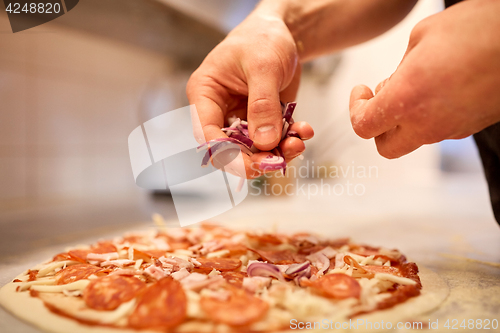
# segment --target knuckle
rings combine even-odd
[[[373,137],[363,122],[356,119],[356,117],[351,117],[351,121],[354,132],[360,137],[364,139],[369,139]]]
[[[270,116],[275,112],[272,112],[276,109],[276,105],[269,99],[265,97],[261,98],[258,98],[250,102],[248,106],[249,113],[252,113],[253,115],[262,116]]]
[[[393,149],[388,148],[386,145],[383,145],[377,144],[377,150],[379,154],[383,157],[387,159],[395,159],[401,157],[402,155],[398,153]]]
[[[430,18],[425,18],[416,24],[412,30],[410,34],[410,45],[414,45],[420,41],[424,35],[428,32],[430,24]]]

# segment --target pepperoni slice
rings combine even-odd
[[[265,234],[259,235],[248,233],[247,232],[247,236],[249,240],[253,243],[255,242],[256,243],[263,246],[270,245],[279,245],[283,243],[283,242],[280,238],[275,235],[271,234]]]
[[[228,283],[237,287],[241,287],[243,282],[243,278],[247,277],[247,273],[246,272],[236,271],[229,271],[227,272],[222,272],[221,274],[223,277]]]
[[[70,260],[73,258],[67,253],[60,253],[54,256],[52,261],[63,261]]]
[[[402,276],[401,272],[397,267],[387,266],[386,266],[366,265],[361,267],[368,272],[373,274],[380,273],[385,273],[394,275],[398,276]]]
[[[88,253],[90,253],[90,250],[87,250],[78,249],[74,250],[71,250],[68,252],[68,256],[72,259],[70,260],[77,261],[82,263],[86,263],[86,258]]]
[[[202,309],[209,317],[213,321],[231,326],[240,326],[249,325],[259,320],[267,313],[270,305],[261,299],[249,294],[242,289],[234,288],[233,289],[228,300],[221,300],[210,297],[202,297],[200,301],[200,305]]]
[[[57,284],[59,285],[71,283],[79,280],[88,278],[90,275],[100,273],[98,272],[104,271],[100,268],[89,264],[77,264],[65,268],[58,272],[56,275]]]
[[[96,245],[92,246],[91,251],[88,253],[96,253],[101,254],[106,253],[117,252],[117,249],[115,245],[108,241],[101,241],[103,242],[98,242]]]
[[[117,275],[112,275],[93,280],[90,283],[86,288],[84,292],[83,298],[88,307],[97,310],[103,310],[107,311],[116,309],[121,304],[130,300],[135,297],[146,287],[146,283],[134,277],[130,277]]]
[[[385,299],[377,304],[377,309],[386,309],[394,306],[403,302],[412,297],[416,297],[421,293],[417,285],[408,285],[402,286],[400,285],[392,294],[389,298]]]
[[[234,257],[239,257],[242,255],[243,255],[247,254],[248,248],[245,246],[241,244],[226,244],[228,245],[224,245],[222,249],[228,250],[229,252],[229,256]]]
[[[311,287],[316,291],[326,297],[331,298],[340,299],[344,299],[352,297],[359,298],[361,292],[361,288],[358,282],[353,277],[340,273],[335,274],[329,274],[322,277],[316,280],[311,283]]]
[[[410,263],[403,263],[400,267],[401,272],[402,276],[413,280],[417,283],[417,287],[419,290],[423,287],[422,286],[420,279],[418,275],[419,270],[417,265],[412,262],[408,262]]]
[[[196,260],[202,265],[197,267],[197,270],[208,271],[215,269],[221,271],[232,271],[240,267],[242,263],[239,259],[225,258],[197,258]]]
[[[147,256],[148,254],[150,258],[159,258],[166,255],[166,251],[160,250],[146,250],[148,251],[143,251]]]
[[[338,239],[330,240],[324,243],[325,246],[329,246],[335,249],[343,246],[349,244],[350,239],[348,238],[340,238]]]
[[[380,248],[366,245],[351,245],[351,247],[350,251],[355,254],[363,256],[378,255],[380,250]]]
[[[117,252],[117,248],[113,244],[109,242],[100,242],[90,248],[92,249],[77,249],[68,251],[68,255],[72,260],[77,261],[83,263],[87,263],[87,255],[90,253],[102,254],[106,253]]]
[[[183,241],[169,240],[168,243],[172,251],[174,251],[180,249],[188,249],[192,244],[188,241]]]
[[[183,289],[179,282],[169,276],[160,280],[149,287],[138,297],[138,302],[136,307],[130,316],[128,321],[130,326],[137,329],[153,328],[160,329],[167,329],[172,328],[180,324],[186,319],[187,313],[187,299]]]
[[[256,250],[250,249],[256,253],[265,261],[275,264],[290,264],[304,261],[302,257],[306,258],[305,255],[300,255],[290,250]]]

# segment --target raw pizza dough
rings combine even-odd
[[[29,292],[15,292],[20,283],[11,282],[0,289],[0,304],[13,314],[47,332],[62,333],[135,333],[139,332],[150,333],[159,331],[147,330],[136,330],[83,324],[73,319],[58,315],[48,309],[39,297],[31,297]],[[435,310],[447,298],[449,291],[447,284],[435,273],[428,269],[420,267],[419,276],[423,287],[420,295],[409,299],[389,309],[376,311],[371,313],[354,317],[353,321],[361,320],[372,323],[384,321],[384,323],[391,322],[394,328],[398,322],[404,322],[408,320],[412,320],[417,316]],[[126,312],[135,305],[133,300],[123,304],[115,310],[109,311],[103,316],[102,311],[87,309],[81,310],[86,306],[81,297],[67,297],[60,293],[41,293],[44,301],[66,311],[70,312],[75,316],[90,320],[97,318],[106,321],[113,322],[113,316],[119,316],[121,312]],[[208,325],[185,325],[181,331],[199,333],[220,331],[217,325]],[[324,316],[316,317],[312,315],[310,321],[330,320],[334,322],[344,322],[349,320],[341,316],[333,317]],[[360,325],[353,332],[374,332],[386,330],[367,329]],[[271,309],[267,315],[271,320],[281,315],[277,310]],[[324,332],[324,329],[304,330],[299,331],[312,332]],[[350,332],[350,330],[335,330],[342,332]],[[304,323],[310,320],[301,319]],[[298,331],[290,329],[286,332]]]

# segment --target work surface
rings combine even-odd
[[[372,187],[368,184],[364,195],[359,197],[341,196],[316,196],[308,198],[302,195],[275,198],[249,197],[236,208],[216,218],[221,223],[237,228],[257,228],[287,232],[305,230],[331,237],[350,237],[357,242],[399,249],[413,261],[438,273],[450,288],[449,297],[437,311],[411,319],[425,322],[439,320],[439,329],[429,331],[449,331],[443,326],[448,319],[500,319],[500,228],[492,217],[483,179],[475,177],[468,177],[440,179],[435,186],[410,186],[392,185]],[[146,218],[152,211],[158,211],[168,218],[174,217],[172,200],[143,197],[131,205],[125,201],[121,203],[92,205],[84,207],[61,205],[56,207],[23,211],[4,211],[0,217],[1,245],[0,284],[3,285],[24,270],[62,250],[67,246],[94,241],[99,238],[111,237],[128,230],[153,227],[151,222],[146,222]],[[0,308],[0,332],[33,333],[38,330],[14,318]],[[481,331],[466,329],[470,332]]]

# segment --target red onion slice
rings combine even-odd
[[[291,131],[290,129],[286,135],[286,137],[295,137],[301,139],[299,135],[296,131]]]
[[[207,166],[212,159],[217,150],[222,149],[223,146],[218,146],[213,142],[231,142],[239,145],[244,153],[250,156],[254,153],[261,152],[253,145],[253,141],[249,137],[248,126],[248,122],[234,116],[229,119],[231,125],[221,129],[229,138],[220,138],[212,140],[203,144],[198,147],[198,151],[207,146],[213,145],[208,150],[202,162],[202,166]],[[283,120],[282,135],[281,140],[291,136],[300,138],[297,132],[289,130],[290,125],[294,123],[292,116],[296,106],[295,102],[285,104],[281,103]],[[271,155],[261,161],[260,165],[260,169],[269,171],[282,169],[284,175],[286,170],[286,163],[280,148],[277,146],[274,151],[278,151],[278,156]]]
[[[207,152],[204,156],[202,160],[202,167],[205,167],[209,165],[210,161],[213,161],[216,156],[221,153],[225,151],[236,149],[239,149],[241,146],[236,147],[233,143],[229,142],[219,142],[208,148]]]
[[[247,137],[241,134],[236,133],[232,133],[230,137],[240,142],[250,149],[253,145],[253,141]]]
[[[283,157],[279,156],[276,156],[270,155],[265,158],[261,160],[260,165],[259,164],[260,169],[268,171],[271,170],[277,170],[282,169],[286,167],[286,163]]]
[[[307,270],[308,267],[310,267],[310,263],[307,261],[306,261],[302,263],[291,264],[287,270],[285,272],[286,275],[293,275],[298,273],[302,273],[303,271]]]
[[[266,277],[273,277],[281,281],[284,281],[284,278],[281,272],[278,267],[272,264],[260,262],[253,262],[247,266],[247,273],[249,277],[257,276]]]
[[[239,125],[241,126],[238,126],[238,129],[242,134],[243,135],[247,137],[249,137],[249,133],[248,129],[243,127],[244,126]]]
[[[316,266],[317,269],[318,267],[318,275],[322,275],[323,274],[327,271],[330,266],[330,261],[326,255],[320,252],[317,252],[313,254],[306,257],[311,263],[312,265]]]
[[[283,118],[286,120],[284,121],[290,123],[294,111],[296,106],[296,102],[290,102],[292,103],[287,103],[284,108],[283,114]]]

